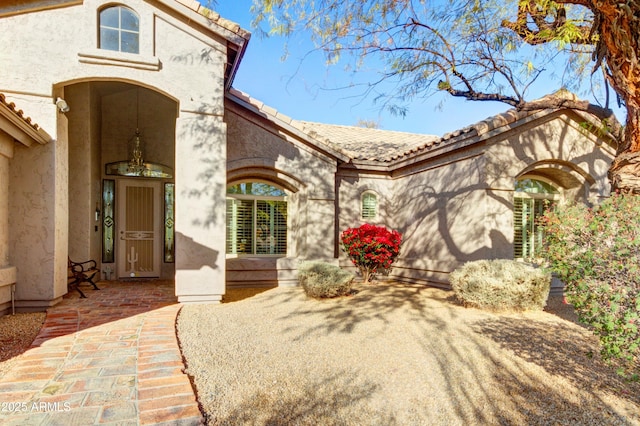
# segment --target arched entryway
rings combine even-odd
[[[64,86],[64,98],[71,108],[66,114],[69,164],[69,256],[75,260],[96,259],[101,265],[102,279],[143,278],[156,278],[173,279],[175,274],[173,220],[176,119],[178,115],[178,103],[162,93],[129,82],[115,81],[85,81]]]

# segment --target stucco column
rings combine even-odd
[[[5,305],[8,305],[11,299],[11,286],[16,282],[16,267],[9,265],[9,160],[13,154],[13,139],[0,132],[0,314],[4,309]]]
[[[9,185],[9,160],[13,155],[13,140],[3,133],[0,133],[0,268],[7,266],[9,261],[9,254],[8,249],[9,239],[8,232],[9,226],[8,217],[9,207],[8,203]]]
[[[182,303],[197,302],[219,302],[225,291],[225,242],[226,182],[226,125],[220,116],[181,111],[176,123],[176,157],[175,161],[176,205],[176,266],[175,284],[178,301]]]
[[[58,139],[44,145],[35,144],[30,147],[16,145],[10,165],[10,191],[11,213],[9,219],[11,259],[17,269],[16,300],[16,308],[24,310],[41,310],[58,302],[67,291],[68,218],[68,177],[67,121],[63,114],[58,113],[52,101],[47,107],[49,113],[56,119]],[[46,115],[41,115],[40,122],[48,122]]]

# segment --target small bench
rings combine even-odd
[[[94,281],[95,276],[99,274],[100,270],[97,268],[97,264],[95,260],[90,260],[83,262],[74,262],[68,257],[68,291],[77,290],[80,294],[80,298],[87,298],[79,287],[82,283],[88,283],[92,285],[95,290],[99,290],[99,289]]]

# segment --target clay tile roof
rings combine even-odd
[[[353,126],[335,125],[302,121],[297,121],[298,125],[303,131],[316,139],[320,140],[335,148],[344,152],[355,160],[376,161],[388,162],[417,151],[422,148],[431,146],[439,141],[440,137],[433,135],[418,134],[396,131],[357,127]]]
[[[177,2],[187,7],[210,20],[214,23],[227,30],[247,40],[249,40],[251,36],[250,32],[241,28],[239,24],[236,23],[221,17],[220,14],[203,6],[197,0],[174,0]]]
[[[51,141],[52,139],[50,135],[29,117],[24,114],[23,110],[17,108],[13,102],[9,102],[4,94],[0,93],[0,115],[1,115],[7,118],[21,129],[27,137],[41,144],[45,144]],[[22,142],[29,145],[25,140],[18,138]]]
[[[347,126],[295,120],[284,115],[271,107],[243,92],[232,88],[230,94],[254,108],[265,116],[272,120],[277,119],[288,124],[319,143],[327,146],[353,160],[388,163],[403,160],[414,155],[425,153],[445,145],[459,142],[466,143],[472,143],[493,132],[500,132],[509,130],[519,121],[528,117],[549,114],[553,110],[543,110],[521,111],[511,109],[487,118],[469,126],[447,133],[441,137],[432,135]],[[549,96],[559,96],[557,93]]]
[[[8,102],[4,94],[0,93],[0,102],[6,106],[17,116],[25,123],[36,131],[40,128],[37,123],[33,123],[31,117],[25,116],[23,111],[16,108],[16,105],[12,102]]]
[[[336,149],[333,145],[325,143],[323,140],[316,139],[311,135],[304,132],[300,123],[275,109],[252,97],[248,94],[232,87],[228,92],[227,97],[237,103],[244,104],[244,107],[252,110],[277,125],[298,133],[318,147],[320,147],[343,161],[347,161],[351,158],[344,150]]]

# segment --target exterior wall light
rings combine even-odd
[[[55,102],[55,104],[60,112],[63,113],[69,112],[70,108],[66,101],[63,99],[59,97],[58,97]]]

